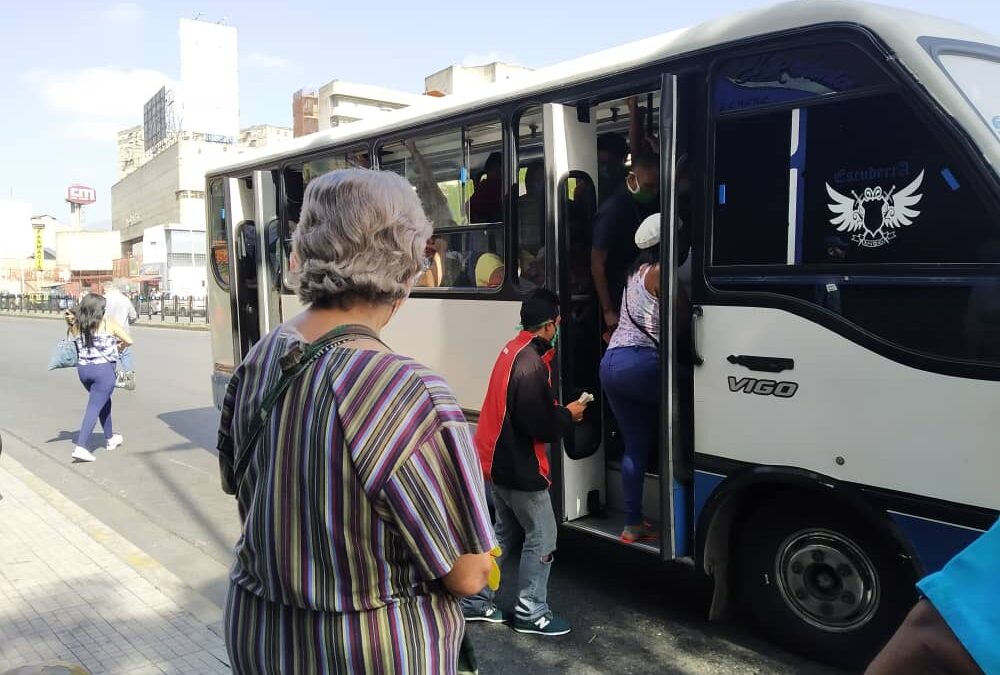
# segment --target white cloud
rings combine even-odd
[[[144,11],[139,5],[129,2],[121,2],[110,6],[101,12],[98,19],[99,23],[108,24],[115,26],[134,26],[143,22],[144,16]]]
[[[141,122],[144,104],[161,86],[176,87],[174,83],[164,74],[154,70],[107,67],[89,67],[84,69],[59,71],[33,70],[25,73],[25,79],[42,93],[50,109],[70,114],[70,118],[61,131],[68,137],[86,140],[114,140],[116,130]]]
[[[259,70],[270,71],[278,71],[286,69],[291,65],[290,59],[284,57],[271,55],[258,52],[250,52],[245,57],[244,62],[248,67]]]

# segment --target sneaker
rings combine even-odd
[[[92,462],[96,460],[96,457],[88,450],[80,446],[76,446],[72,454],[73,459],[84,462]]]
[[[551,611],[533,620],[526,620],[518,618],[514,620],[513,627],[516,632],[527,634],[534,634],[548,636],[556,636],[568,634],[571,630],[569,622],[563,619],[554,616]]]
[[[649,522],[645,521],[638,525],[626,525],[620,537],[621,542],[630,544],[640,541],[653,541],[658,538],[658,534]]]
[[[108,451],[113,450],[120,446],[123,442],[123,437],[119,434],[115,434],[106,441],[106,447]]]
[[[504,614],[502,610],[494,605],[491,605],[484,610],[470,610],[463,607],[463,614],[466,621],[471,622],[504,623],[509,619]]]

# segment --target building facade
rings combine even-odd
[[[533,70],[523,66],[499,62],[493,62],[488,64],[473,66],[452,65],[425,78],[425,94],[429,96],[447,96],[459,94],[473,94],[492,84],[519,78]]]
[[[293,137],[298,137],[314,133],[319,130],[319,112],[318,91],[312,90],[300,89],[293,94],[292,108],[293,118]]]
[[[337,80],[332,80],[319,89],[318,104],[319,130],[328,129],[414,105],[425,103],[427,99],[423,95]]]

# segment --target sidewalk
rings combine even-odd
[[[136,675],[171,673],[190,675],[230,673],[224,641],[206,625],[206,621],[217,621],[222,611],[198,595],[200,620],[160,589],[175,593],[185,585],[148,556],[5,455],[0,462],[0,672],[31,664],[65,662],[83,665],[94,675],[106,673]]]
[[[192,324],[187,318],[181,318],[176,322],[172,316],[163,320],[155,314],[151,319],[145,315],[141,315],[134,325],[146,327],[179,329],[186,330],[208,330],[208,325],[204,318],[196,317]],[[34,312],[0,311],[0,317],[25,318],[46,319],[64,321],[63,315],[56,313]]]

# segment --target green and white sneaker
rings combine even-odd
[[[513,629],[517,632],[527,634],[534,634],[546,636],[556,636],[568,634],[571,630],[569,622],[563,619],[554,616],[551,611],[533,620],[527,620],[515,618],[513,625]]]
[[[505,615],[502,610],[494,605],[490,605],[483,611],[478,611],[468,610],[463,607],[463,615],[467,622],[505,623],[509,618]]]

